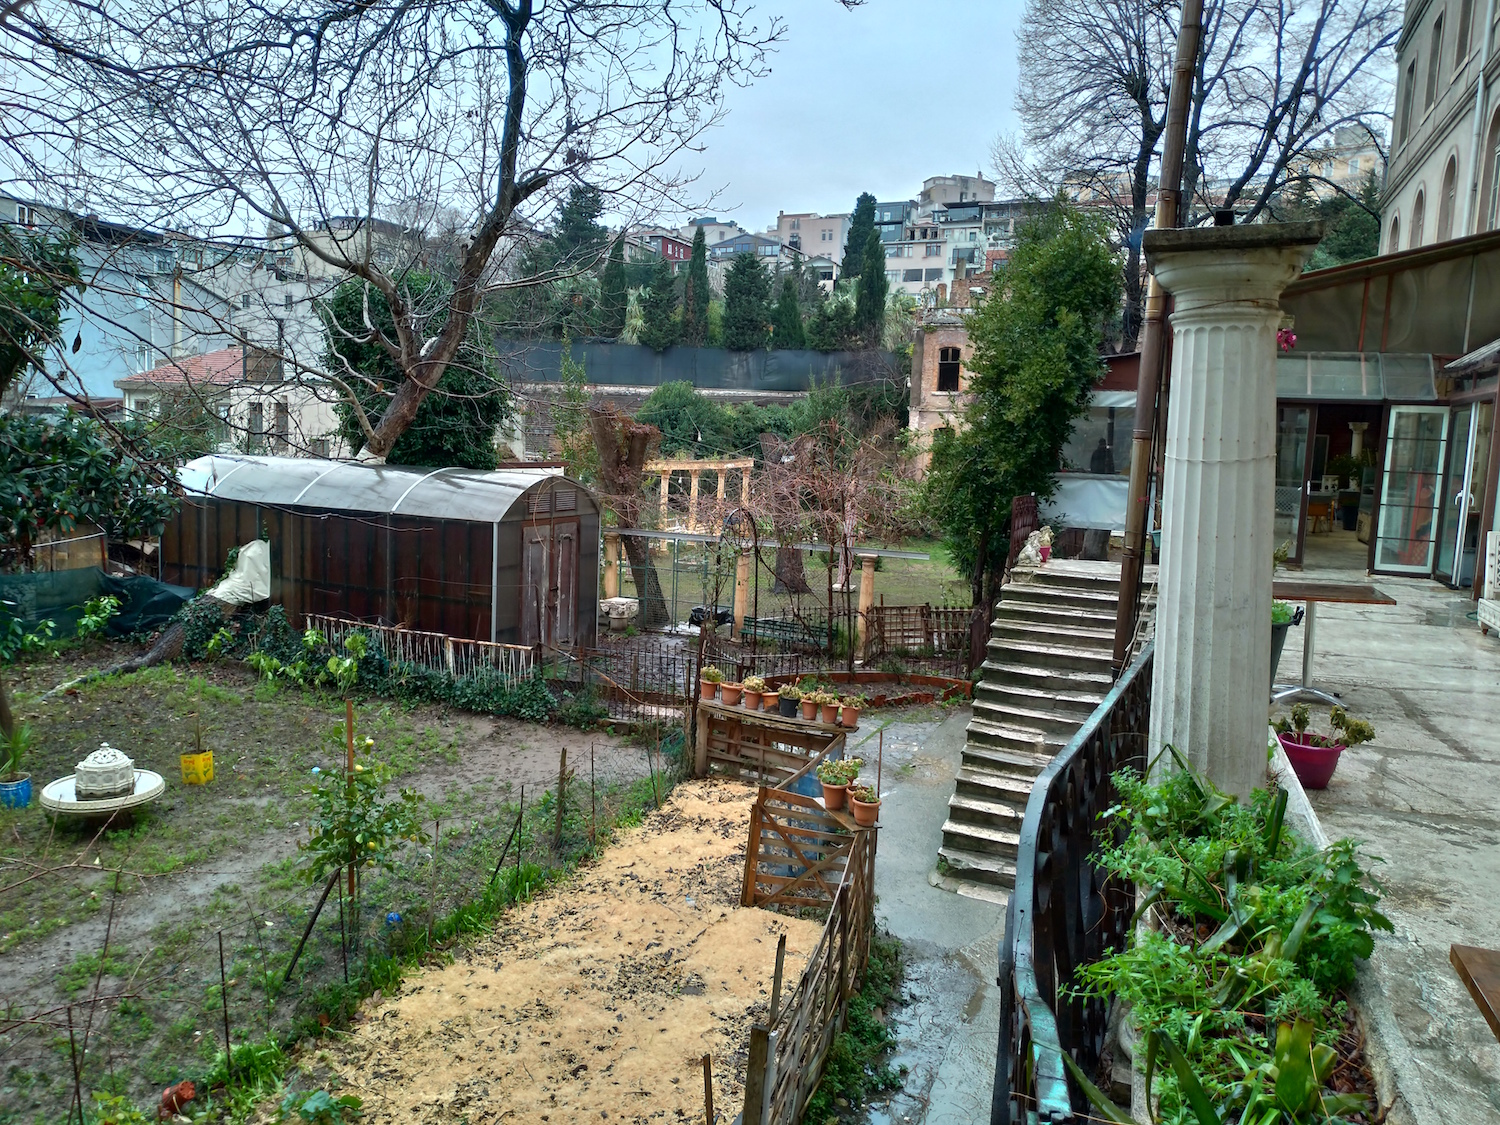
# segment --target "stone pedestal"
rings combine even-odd
[[[1150,269],[1174,299],[1171,379],[1162,487],[1163,524],[1149,754],[1156,755],[1168,743],[1227,793],[1243,796],[1266,783],[1267,669],[1269,662],[1274,538],[1275,362],[1280,292],[1294,278],[1322,235],[1319,223],[1147,231],[1144,244]]]

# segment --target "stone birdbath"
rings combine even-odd
[[[163,776],[149,770],[135,768],[133,760],[118,749],[103,742],[100,747],[76,765],[74,774],[52,781],[43,788],[40,798],[42,808],[55,814],[89,819],[112,818],[161,797],[165,787]]]

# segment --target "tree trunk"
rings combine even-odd
[[[803,554],[797,548],[789,546],[779,546],[776,551],[774,592],[779,593],[806,594],[811,592],[805,573]]]
[[[623,535],[621,539],[630,565],[640,605],[641,628],[655,628],[670,624],[671,620],[665,601],[658,575],[651,563],[649,553],[649,541],[639,536]]]

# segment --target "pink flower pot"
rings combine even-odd
[[[1039,547],[1041,561],[1045,564],[1049,559],[1052,548],[1048,545],[1043,545]]]
[[[1300,738],[1294,734],[1278,734],[1278,738],[1299,780],[1305,789],[1325,789],[1336,770],[1340,756],[1345,749],[1343,745],[1322,745],[1305,740],[1319,737],[1305,735]]]

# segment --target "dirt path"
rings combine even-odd
[[[499,931],[448,966],[413,978],[400,997],[370,1006],[333,1065],[344,1083],[364,1100],[367,1123],[649,1121],[702,1121],[704,1105],[700,1056],[713,1055],[715,1110],[730,1119],[740,1106],[749,1024],[767,1008],[778,933],[787,932],[786,986],[791,989],[820,933],[821,924],[739,906],[752,789],[728,782],[699,781],[680,784],[668,804],[609,850],[601,861],[533,903],[506,916]]]

